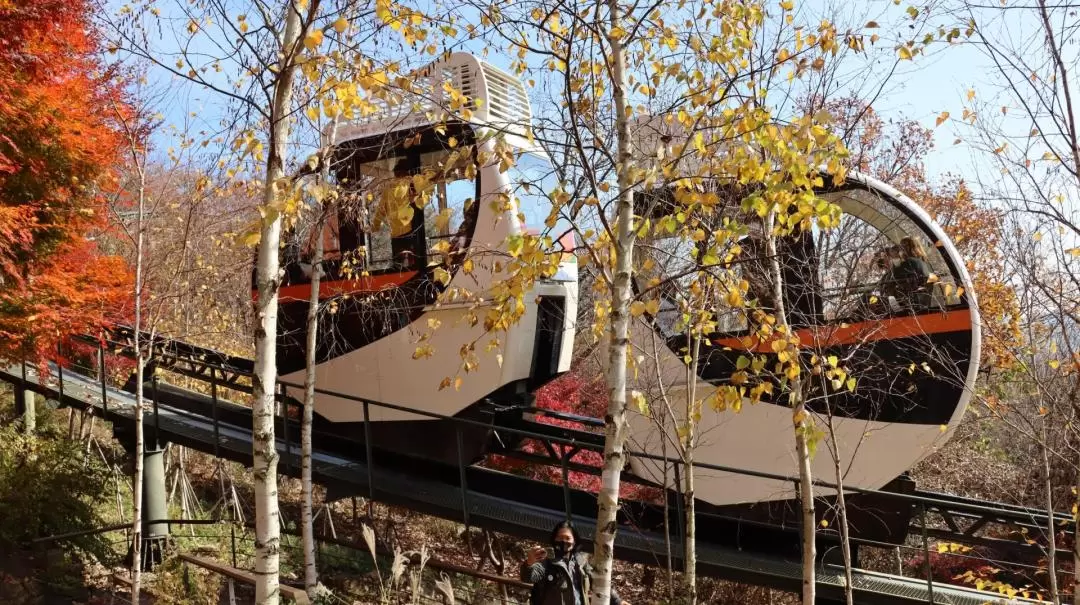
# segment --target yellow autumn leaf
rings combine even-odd
[[[950,115],[948,111],[943,111],[936,120],[936,126],[940,126],[943,123],[948,119]]]
[[[634,301],[630,307],[630,312],[633,317],[639,317],[645,312],[646,308],[645,303],[641,301]]]
[[[784,11],[789,11],[793,10],[793,0],[783,0],[780,2],[780,6]]]
[[[258,230],[253,230],[244,234],[241,238],[241,243],[248,247],[257,245],[261,239],[261,232]]]
[[[304,46],[310,50],[313,50],[317,48],[322,44],[323,38],[323,32],[317,29],[308,33],[303,42]]]
[[[733,288],[727,292],[726,297],[726,301],[730,307],[734,308],[738,308],[743,305],[743,301],[741,293],[738,289]]]
[[[901,60],[911,60],[913,56],[910,48],[906,46],[901,46],[898,51],[899,56]]]
[[[793,421],[796,427],[797,426],[801,425],[808,416],[807,412],[805,410],[801,410],[793,415]]]
[[[449,228],[451,209],[447,208],[441,210],[435,219],[435,227],[438,232],[444,232]]]
[[[343,33],[347,29],[348,23],[344,16],[339,16],[339,18],[334,22],[333,27],[338,34]]]

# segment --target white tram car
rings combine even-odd
[[[493,132],[520,154],[516,167],[502,173],[494,161],[446,170],[429,197],[416,192],[411,225],[393,230],[343,206],[323,231],[326,272],[318,296],[335,310],[322,316],[316,370],[319,389],[455,417],[484,417],[483,402],[516,402],[571,367],[579,282],[570,237],[557,242],[564,248],[560,269],[525,296],[526,314],[501,339],[502,364],[484,353],[484,324],[467,322],[468,304],[436,302],[447,287],[483,294],[495,278],[492,259],[506,253],[507,238],[527,231],[519,213],[540,224],[550,211],[546,195],[555,184],[550,158],[527,136],[532,114],[524,88],[515,78],[470,55],[457,52],[426,68],[416,79],[431,98],[405,97],[374,115],[339,127],[333,166],[336,177],[361,197],[377,179],[406,177],[431,166],[443,169],[452,155],[467,164],[476,152],[493,152]],[[839,204],[845,214],[840,228],[802,233],[781,242],[787,308],[809,351],[846,360],[859,384],[854,391],[820,389],[810,394],[814,413],[830,413],[847,486],[878,489],[906,471],[948,438],[968,403],[978,368],[980,339],[973,289],[962,258],[941,228],[914,202],[886,184],[854,173],[842,185],[823,187],[819,194]],[[789,476],[797,474],[790,408],[767,398],[738,412],[704,410],[697,462]],[[311,236],[287,246],[279,323],[278,365],[283,380],[303,382]],[[672,329],[673,299],[657,314],[634,322],[632,341],[646,363],[639,375],[663,375],[670,400],[677,402],[689,385],[682,359],[688,339]],[[457,435],[444,422],[371,405],[376,443],[418,456],[449,460],[457,454]],[[872,250],[897,245],[907,237],[919,243],[936,278],[911,304],[901,304],[881,291],[873,294]],[[793,484],[744,475],[701,471],[696,476],[696,497],[715,506],[791,499]],[[730,379],[750,328],[735,315],[704,342],[695,389],[701,398]],[[322,423],[361,436],[364,406],[355,400],[319,394],[314,407]],[[672,425],[662,434],[654,419],[632,412],[630,448],[660,454],[662,439],[674,439]],[[474,461],[487,451],[492,431],[477,430],[465,435],[465,456]],[[470,115],[442,109],[444,80],[467,96]],[[632,458],[627,470],[661,484],[666,476],[659,464]],[[464,343],[477,343],[478,369],[464,374],[459,351]],[[814,461],[817,477],[831,477],[833,462],[823,442]],[[414,360],[419,338],[438,322],[430,338],[432,356]],[[462,376],[460,388],[439,388],[446,376]],[[869,297],[883,297],[871,314],[859,305]],[[450,274],[448,285],[435,280],[437,270]],[[659,357],[651,353],[657,335],[662,343]],[[675,263],[693,262],[688,255],[674,254]],[[510,206],[493,203],[510,193]],[[464,259],[476,259],[466,272]]]

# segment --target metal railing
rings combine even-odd
[[[315,392],[355,402],[363,408],[364,460],[367,474],[368,496],[374,500],[376,457],[373,445],[371,407],[407,413],[452,424],[455,433],[461,517],[466,525],[470,524],[470,491],[467,469],[478,469],[466,463],[463,456],[463,431],[469,428],[493,429],[523,439],[536,439],[572,450],[603,451],[603,444],[596,441],[594,432],[564,436],[450,416],[388,403],[378,402],[316,387]],[[996,523],[1013,523],[1043,529],[1047,524],[1045,513],[1023,507],[973,501],[936,495],[908,494],[845,486],[845,493],[867,495],[895,500],[899,506],[911,506],[920,518],[921,546],[914,547],[903,544],[882,544],[867,540],[852,539],[853,543],[876,547],[886,547],[921,551],[928,589],[933,603],[934,584],[930,568],[932,554],[927,516],[928,512],[979,515]],[[237,405],[220,399],[220,386],[240,392],[250,392],[233,384],[219,385],[217,378],[220,368],[204,359],[209,378],[211,417],[173,407],[169,411],[212,423],[214,436],[213,455],[220,458],[221,426],[236,427],[220,419],[222,407]],[[282,434],[287,460],[298,441],[290,433],[289,427],[300,425],[290,419],[292,408],[302,406],[288,397],[289,389],[303,390],[303,385],[277,379],[275,383],[275,397],[280,405],[279,416],[283,426]],[[97,341],[97,366],[85,375],[99,374],[102,416],[127,420],[126,415],[109,405],[105,339]],[[694,471],[722,472],[790,483],[798,494],[799,477],[790,476],[706,463],[693,463]],[[567,455],[557,462],[562,472],[562,491],[568,519],[573,493],[581,491],[570,487],[567,473],[598,469],[582,465],[571,466]],[[686,508],[681,490],[673,490],[675,542],[680,546],[672,558],[680,562],[683,543],[682,522]],[[676,485],[681,485],[685,465],[679,459],[628,450],[626,456],[672,465]],[[152,420],[155,442],[160,434],[160,417],[157,393],[157,374],[151,372]],[[58,349],[56,391],[61,402],[66,399],[63,349]],[[958,533],[948,534],[947,528],[933,533],[940,538],[951,537],[962,544],[967,536]],[[32,387],[25,362],[21,369],[21,387]],[[837,484],[816,478],[815,487],[836,490]],[[1074,523],[1071,515],[1055,515],[1055,523]],[[313,431],[313,436],[321,435],[329,439],[342,439],[342,435]],[[819,535],[835,537],[837,532],[818,528]],[[726,517],[709,512],[699,512],[698,517]],[[189,377],[206,380],[207,374],[193,375],[185,373]],[[582,423],[596,425],[597,420],[581,418]],[[789,532],[798,536],[799,526],[792,526]],[[235,366],[228,369],[236,372]]]

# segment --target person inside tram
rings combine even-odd
[[[909,306],[918,302],[924,301],[928,302],[930,290],[932,286],[929,282],[932,274],[925,251],[920,243],[912,237],[904,237],[900,242],[902,261],[893,269],[893,280],[901,290],[903,296],[901,300]]]
[[[897,245],[884,246],[874,257],[874,265],[881,273],[876,289],[878,294],[878,300],[870,303],[871,308],[879,308],[887,306],[890,297],[897,297],[900,293],[896,282],[895,271],[902,260],[901,248]]]
[[[923,246],[913,237],[903,237],[898,246],[891,246],[880,252],[875,258],[875,265],[884,272],[877,288],[882,301],[871,305],[872,309],[890,305],[889,301],[892,297],[901,308],[907,309],[929,303],[931,284],[928,284],[932,274]]]
[[[579,551],[580,539],[576,530],[571,523],[565,521],[556,525],[552,530],[550,540],[552,554],[548,556],[547,549],[541,546],[536,546],[530,550],[520,569],[520,580],[532,584],[529,605],[584,605],[588,602],[592,570],[587,553]],[[610,596],[610,605],[631,605],[628,601],[621,599],[613,589]]]

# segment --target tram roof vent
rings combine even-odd
[[[340,143],[350,140],[382,136],[391,132],[412,129],[456,119],[506,133],[525,137],[532,121],[531,108],[525,88],[517,78],[467,53],[453,53],[410,74],[408,90],[395,89],[384,98],[372,99],[375,110],[339,124],[336,141]]]

